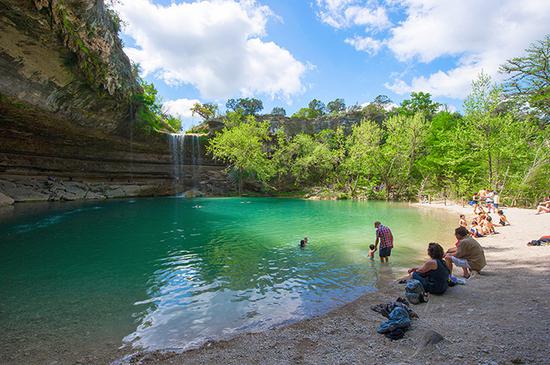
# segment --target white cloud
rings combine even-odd
[[[354,26],[363,26],[368,30],[378,30],[386,28],[391,24],[384,8],[380,6],[364,4],[364,1],[352,0],[317,0],[317,4],[319,9],[318,14],[319,18],[325,23],[331,26],[339,29]]]
[[[153,4],[150,0],[124,0],[116,6],[126,24],[123,31],[135,41],[136,47],[129,47],[124,50],[133,61],[139,63],[145,74],[153,74],[170,85],[190,84],[197,88],[203,98],[216,99],[240,95],[245,96],[266,94],[273,98],[286,98],[304,91],[302,79],[307,67],[299,61],[287,50],[272,42],[264,42],[261,38],[266,35],[266,23],[273,15],[268,7],[259,5],[253,0],[244,0],[239,2],[232,0],[207,0],[188,3],[175,3],[165,6]]]
[[[445,96],[453,98],[463,98],[469,93],[471,82],[482,70],[490,75],[496,80],[502,79],[503,75],[498,74],[498,67],[508,59],[522,54],[524,49],[532,42],[543,37],[550,29],[550,2],[542,0],[528,0],[520,2],[513,0],[500,1],[494,0],[483,1],[467,0],[441,2],[429,0],[408,0],[401,3],[407,7],[407,19],[391,31],[392,35],[387,44],[397,58],[403,61],[417,60],[426,63],[445,56],[458,56],[458,62],[449,70],[440,70],[426,76],[413,77],[409,83],[398,78],[386,86],[392,91],[402,94],[420,90],[429,92],[436,96]]]
[[[522,54],[529,44],[542,38],[550,32],[550,1],[544,0],[480,0],[395,0],[390,2],[389,6],[398,8],[405,13],[405,19],[390,28],[386,37],[375,39],[367,37],[373,40],[364,44],[382,44],[387,46],[398,60],[411,64],[418,62],[428,64],[437,59],[448,57],[456,59],[450,68],[437,70],[429,74],[413,76],[408,82],[403,76],[395,77],[391,83],[386,83],[386,87],[399,94],[406,94],[415,91],[429,92],[433,95],[460,99],[465,97],[470,89],[471,82],[482,70],[498,81],[504,77],[498,73],[498,67],[508,59]],[[317,0],[321,12],[331,9],[340,9],[352,6],[352,1],[335,1],[329,6],[329,1]],[[363,51],[348,39],[344,42],[354,45],[356,49]],[[392,8],[387,7],[386,13],[391,12]]]
[[[383,42],[370,37],[354,36],[356,37],[345,39],[345,43],[352,45],[356,50],[366,52],[374,56],[379,51],[383,44]]]
[[[163,106],[167,113],[177,116],[181,118],[189,118],[193,117],[191,110],[190,110],[195,103],[200,103],[200,101],[196,99],[192,99],[180,98],[182,99],[170,100],[163,103]]]

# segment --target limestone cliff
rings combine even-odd
[[[99,0],[0,0],[0,194],[1,202],[37,200],[63,200],[168,194],[191,187],[190,176],[192,170],[198,172],[199,188],[209,193],[223,193],[227,188],[223,167],[205,158],[200,168],[190,166],[191,161],[184,161],[184,177],[174,185],[173,167],[166,134],[145,135],[135,128],[136,94],[141,91],[129,60],[122,50],[116,16]]]

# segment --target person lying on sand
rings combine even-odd
[[[470,237],[467,229],[463,227],[459,227],[455,229],[455,236],[459,242],[459,244],[455,254],[446,254],[444,258],[451,274],[453,264],[462,268],[464,277],[469,279],[471,271],[480,272],[486,265],[486,261],[483,249],[479,243],[474,238]]]
[[[442,294],[448,289],[448,281],[450,273],[449,269],[443,260],[444,251],[441,245],[431,242],[433,243],[429,243],[427,251],[430,259],[421,266],[409,269],[408,272],[410,274],[409,278],[415,279],[421,282],[426,292],[434,294]]]
[[[528,246],[539,246],[550,245],[550,235],[546,235],[541,237],[537,240],[533,240],[527,243]]]

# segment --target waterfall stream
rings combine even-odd
[[[169,142],[172,164],[172,173],[174,181],[174,186],[177,193],[188,189],[199,190],[200,186],[200,166],[202,162],[200,140],[200,136],[196,134],[177,133],[179,134],[169,134]]]

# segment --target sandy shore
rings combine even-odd
[[[467,281],[467,285],[451,287],[444,296],[431,296],[428,303],[413,306],[420,317],[402,340],[393,342],[376,333],[377,327],[385,318],[369,309],[371,305],[393,300],[404,292],[403,286],[393,282],[382,284],[379,292],[365,295],[357,300],[325,315],[284,327],[259,333],[243,334],[228,341],[209,343],[198,349],[181,353],[147,354],[134,359],[142,363],[167,364],[339,364],[365,363],[374,364],[550,364],[550,252],[550,246],[538,247],[526,247],[527,241],[550,233],[550,214],[535,216],[533,210],[510,208],[505,211],[513,226],[497,228],[498,234],[479,239],[485,250],[488,264],[481,274]],[[471,209],[452,205],[432,205],[421,205],[420,209],[444,209],[471,216]],[[431,329],[444,336],[444,341],[434,345],[425,345],[424,337]]]

